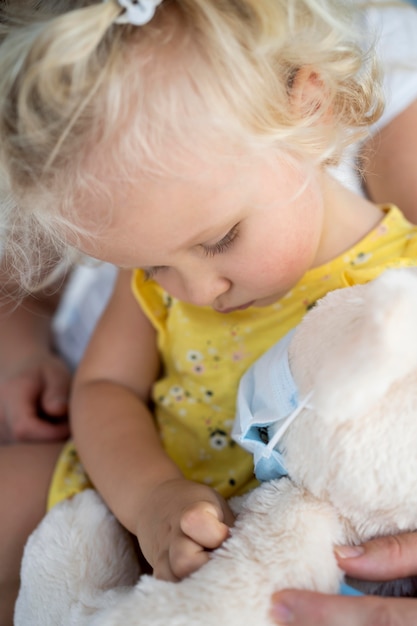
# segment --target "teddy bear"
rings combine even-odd
[[[251,367],[242,381],[234,436],[254,453],[255,470],[263,482],[253,491],[232,501],[237,520],[228,538],[203,567],[178,583],[158,580],[148,575],[141,576],[132,541],[94,491],[88,490],[53,508],[30,537],[23,556],[20,590],[15,612],[15,626],[242,626],[273,626],[269,607],[272,593],[283,588],[298,588],[338,594],[344,578],[333,553],[335,544],[357,544],[377,536],[417,529],[417,342],[417,268],[389,269],[369,283],[337,290],[324,297],[308,312],[299,326]],[[414,581],[393,581],[391,592],[409,594]]]

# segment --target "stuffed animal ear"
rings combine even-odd
[[[314,387],[314,403],[318,412],[331,418],[337,417],[342,420],[364,414],[385,395],[392,385],[417,368],[417,269],[390,269],[373,281],[363,286],[344,289],[339,294],[338,306],[343,305],[344,292],[356,289],[357,299],[352,300],[351,315],[345,310],[342,315],[343,323],[330,350],[327,344],[327,353],[323,355],[322,367],[318,369]],[[349,308],[349,300],[347,296],[345,305]],[[322,314],[327,303],[323,301]],[[330,294],[328,304],[331,308]],[[332,314],[337,314],[333,307]]]

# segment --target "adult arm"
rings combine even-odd
[[[417,223],[417,100],[416,100],[365,143],[362,151],[361,158],[365,178],[364,182],[367,193],[374,202],[381,203],[391,202],[397,205],[411,222]]]

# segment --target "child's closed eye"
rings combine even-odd
[[[142,270],[144,274],[144,281],[148,281],[152,279],[160,272],[167,269],[167,266],[155,266],[151,267],[143,268]]]
[[[212,257],[218,254],[224,253],[233,243],[237,239],[239,232],[238,233],[239,224],[236,224],[218,241],[213,244],[200,244],[200,247],[203,249],[205,256]],[[144,268],[143,269],[145,281],[152,279],[161,272],[168,269],[168,266],[152,266]]]
[[[220,254],[226,251],[233,243],[237,239],[239,232],[239,224],[234,225],[223,238],[217,242],[213,244],[201,244],[202,247],[206,256],[215,256],[216,254]]]

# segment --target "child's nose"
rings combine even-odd
[[[228,291],[231,285],[229,280],[213,273],[200,272],[202,273],[197,273],[185,279],[183,283],[185,292],[185,298],[188,302],[197,306],[212,306],[218,297]]]

